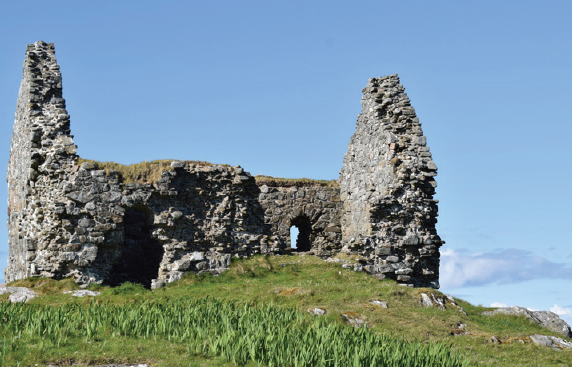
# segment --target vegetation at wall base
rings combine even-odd
[[[550,348],[510,341],[533,334],[556,335],[521,317],[499,315],[492,317],[479,315],[485,308],[457,300],[469,315],[463,315],[456,309],[423,308],[419,293],[438,291],[403,287],[391,281],[380,281],[364,273],[351,271],[308,255],[289,256],[262,256],[234,261],[230,270],[219,276],[189,274],[181,280],[155,291],[150,291],[137,284],[126,283],[116,288],[92,285],[88,289],[101,291],[100,296],[79,298],[61,292],[79,289],[73,281],[35,278],[14,282],[9,286],[28,286],[40,295],[26,304],[12,304],[3,298],[0,304],[0,353],[2,366],[84,365],[110,363],[148,363],[152,366],[479,366],[570,366],[572,359],[572,351],[555,351]],[[369,328],[354,328],[346,323],[341,314],[348,311],[363,315]],[[312,316],[306,311],[314,306],[327,310],[327,316]],[[465,335],[457,336],[453,333],[459,323],[466,324]],[[370,304],[371,299],[388,302],[389,309]],[[488,342],[492,334],[502,341],[500,345]]]

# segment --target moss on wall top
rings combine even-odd
[[[172,170],[171,164],[174,160],[167,159],[163,160],[145,161],[129,165],[125,165],[111,161],[112,162],[102,162],[80,158],[77,164],[80,165],[85,162],[94,163],[99,169],[107,171],[108,176],[111,171],[118,172],[121,182],[126,183],[152,183],[157,181],[161,176],[161,172]],[[333,187],[338,187],[338,180],[319,180],[304,178],[282,178],[262,175],[258,175],[254,177],[259,186],[264,185],[272,187],[290,187],[294,186],[299,187],[310,186]],[[205,166],[213,166],[214,164],[202,161],[183,161],[186,165]],[[231,167],[229,165],[223,164],[223,166]]]
[[[333,187],[338,187],[338,180],[319,180],[304,178],[295,179],[291,178],[282,178],[260,175],[254,177],[256,181],[259,186],[266,185],[272,187],[290,187],[294,186],[299,187],[310,186]]]
[[[109,176],[110,171],[117,171],[120,178],[120,182],[127,183],[151,183],[155,182],[161,177],[161,173],[163,172],[172,170],[171,163],[175,160],[164,160],[144,161],[136,164],[126,165],[114,162],[102,162],[80,158],[78,161],[78,166],[85,162],[93,163],[100,169],[106,171]],[[212,163],[200,161],[183,161],[186,165],[207,166],[212,166]]]

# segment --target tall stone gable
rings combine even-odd
[[[59,224],[51,214],[59,210],[56,206],[60,201],[61,192],[51,190],[58,187],[62,177],[70,174],[75,161],[77,148],[70,133],[70,123],[62,93],[61,75],[55,57],[54,45],[38,42],[27,47],[22,80],[18,98],[7,178],[9,195],[8,201],[9,258],[6,270],[6,282],[34,275],[28,263],[31,258],[42,255],[43,248],[38,247],[38,237],[58,237]]]
[[[392,278],[405,285],[438,287],[439,247],[443,243],[435,232],[437,209],[434,195],[436,168],[414,111],[396,75],[371,80],[365,89],[356,132],[351,139],[340,175],[339,187],[328,187],[310,180],[274,180],[258,181],[242,168],[198,162],[173,161],[155,182],[125,183],[118,172],[99,169],[96,163],[87,161],[80,164],[70,127],[70,120],[62,94],[61,76],[52,45],[40,41],[27,47],[22,81],[18,98],[7,178],[9,195],[8,201],[9,257],[5,273],[7,282],[34,276],[59,278],[72,277],[80,284],[103,283],[113,285],[132,280],[153,289],[177,280],[187,272],[217,274],[229,268],[231,259],[261,254],[287,254],[291,252],[290,228],[295,225],[299,230],[296,250],[331,260],[341,253],[352,255],[354,270],[368,272],[381,279]]]
[[[367,258],[366,270],[383,278],[388,276],[406,284],[438,287],[439,248],[443,243],[436,232],[437,201],[432,199],[437,185],[435,179],[437,167],[433,161],[418,118],[396,74],[379,78],[372,78],[363,91],[362,110],[358,118],[356,132],[351,138],[340,174],[339,184],[343,210],[341,218],[343,250]]]

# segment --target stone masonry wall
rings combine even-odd
[[[106,247],[118,249],[122,239],[121,217],[123,208],[114,205],[114,200],[120,193],[117,179],[107,177],[103,171],[93,172],[77,166],[77,149],[70,134],[70,123],[62,93],[61,75],[55,57],[54,46],[40,41],[32,45],[28,45],[15,120],[8,174],[9,203],[8,207],[9,255],[6,277],[7,282],[32,276],[62,277],[73,276],[80,282],[100,281],[100,269],[116,259],[112,252],[101,251]]]
[[[433,199],[436,185],[434,178],[437,168],[431,157],[421,125],[397,75],[371,79],[363,92],[361,113],[358,118],[356,132],[351,138],[340,175],[340,186],[341,198],[344,203],[342,218],[342,239],[344,251],[364,257],[367,264],[364,269],[381,278],[389,277],[405,284],[438,287],[439,248],[443,243],[436,232],[437,201]]]
[[[264,225],[264,212],[258,200],[259,190],[253,177],[238,166],[232,167],[225,165],[201,165],[187,162],[173,161],[171,170],[163,173],[163,177],[152,185],[126,184],[122,199],[122,206],[139,208],[149,212],[152,218],[152,237],[162,245],[164,252],[160,265],[157,279],[153,281],[153,288],[159,287],[166,283],[178,280],[186,271],[218,273],[229,268],[231,257],[243,257],[255,254],[278,253],[282,250],[271,241],[269,228]]]
[[[62,94],[61,75],[55,57],[54,46],[41,41],[28,46],[16,112],[8,171],[9,261],[5,271],[7,282],[32,276],[63,278],[72,277],[80,284],[103,283],[114,285],[133,280],[153,289],[179,279],[187,272],[217,274],[229,268],[231,259],[260,254],[283,254],[291,251],[290,227],[298,227],[297,251],[305,251],[325,259],[343,252],[357,257],[360,263],[356,268],[363,269],[380,278],[389,277],[403,284],[438,287],[439,248],[442,243],[435,230],[437,207],[434,195],[436,169],[419,122],[396,75],[372,80],[364,90],[363,107],[340,174],[339,187],[326,187],[313,182],[270,181],[257,184],[254,178],[239,166],[173,161],[158,181],[146,183],[124,183],[118,172],[101,170],[95,163],[87,161],[80,164]]]
[[[75,158],[76,149],[69,128],[69,120],[62,95],[60,71],[55,59],[53,44],[38,42],[27,47],[23,76],[18,99],[7,179],[9,192],[8,199],[9,257],[6,278],[7,282],[35,275],[39,270],[30,266],[30,262],[42,251],[56,240],[61,225],[56,216],[56,205],[61,197],[61,192],[58,188],[60,177],[69,174]],[[54,187],[59,190],[53,191]]]
[[[269,186],[265,184],[261,186],[259,200],[265,212],[265,222],[271,226],[271,231],[280,248],[285,249],[291,249],[290,230],[291,226],[297,226],[299,230],[299,243],[306,231],[308,243],[297,250],[306,251],[324,258],[335,255],[341,248],[341,227],[340,220],[342,204],[339,195],[339,188],[325,187],[316,185],[300,186],[290,186],[286,184]]]
[[[228,268],[231,255],[237,257],[281,251],[269,242],[269,227],[264,225],[264,213],[258,201],[259,189],[252,177],[241,168],[217,165],[200,166],[174,161],[171,170],[163,173],[163,177],[153,184],[121,184],[117,172],[100,171],[94,163],[85,162],[78,166],[77,149],[70,134],[69,119],[62,96],[61,77],[55,58],[53,44],[38,43],[28,46],[14,127],[8,174],[9,200],[9,261],[5,272],[7,282],[32,276],[72,277],[81,284],[106,282],[112,272],[120,280],[123,272],[113,267],[124,260],[126,244],[124,216],[129,209],[138,208],[146,215],[151,229],[148,240],[155,240],[161,245],[158,271],[150,281],[156,286],[179,279],[184,271],[211,272],[217,273]]]

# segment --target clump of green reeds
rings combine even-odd
[[[445,344],[424,344],[406,341],[381,334],[377,334],[366,328],[356,329],[330,322],[323,318],[312,318],[298,310],[279,307],[274,305],[254,306],[209,298],[199,299],[144,301],[126,305],[100,304],[96,301],[86,304],[69,304],[51,307],[5,303],[0,304],[1,336],[18,335],[20,342],[48,344],[57,349],[78,338],[87,342],[126,337],[170,341],[184,344],[190,353],[221,356],[238,365],[243,365],[251,361],[259,365],[278,366],[439,366],[447,367],[462,366],[468,364]],[[5,347],[0,349],[0,356],[10,351]]]

